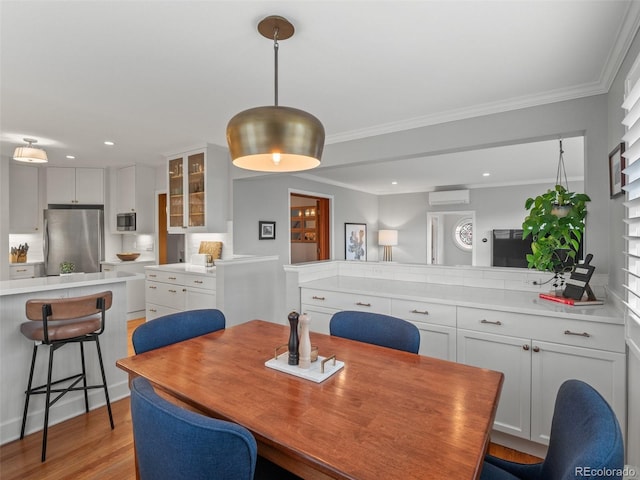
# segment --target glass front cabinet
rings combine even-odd
[[[312,243],[317,241],[317,228],[316,224],[317,218],[316,212],[317,208],[314,204],[313,206],[291,207],[291,242],[298,243]]]
[[[186,231],[199,232],[222,232],[226,231],[228,195],[228,171],[226,155],[217,155],[215,151],[211,152],[209,148],[168,157],[167,206],[167,228],[169,233],[182,233]]]

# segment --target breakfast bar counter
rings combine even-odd
[[[3,387],[0,391],[0,445],[19,438],[24,402],[24,393],[27,383],[33,344],[20,333],[20,324],[26,321],[25,312],[25,302],[30,299],[60,298],[80,296],[110,290],[113,294],[112,307],[106,312],[106,327],[100,341],[111,402],[127,396],[129,392],[126,375],[115,366],[115,361],[127,355],[126,302],[126,282],[144,276],[125,272],[100,272],[4,281],[0,281],[0,383]],[[50,411],[49,425],[84,413],[83,394],[77,393],[64,396]],[[54,375],[64,378],[66,371],[73,373],[79,365],[79,354],[77,346],[69,345],[56,352]],[[38,395],[31,398],[26,433],[42,430],[44,413],[44,395]],[[95,348],[89,346],[85,352],[89,382],[99,379],[99,370]],[[34,383],[42,384],[46,377],[47,355],[39,355],[34,376]],[[104,404],[104,395],[99,389],[89,392],[89,404],[92,409]]]

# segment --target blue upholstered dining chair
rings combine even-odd
[[[135,353],[138,354],[198,336],[224,329],[226,321],[223,313],[216,309],[203,309],[180,312],[156,318],[137,327],[132,335],[132,341]]]
[[[138,376],[131,382],[131,412],[138,470],[142,480],[189,479],[253,480],[257,458],[257,445],[253,436],[246,428],[233,423],[205,416],[185,409],[171,403],[158,396],[147,379]]]
[[[548,452],[543,462],[529,465],[505,461],[489,455],[486,456],[480,480],[575,480],[587,478],[592,480],[603,479],[622,479],[621,473],[624,466],[624,451],[622,434],[614,412],[606,401],[597,391],[587,384],[578,380],[567,380],[561,386],[557,394],[552,423]]]
[[[410,322],[391,316],[375,313],[355,311],[342,311],[334,314],[330,321],[330,334],[336,336],[413,353],[418,353],[420,344],[420,336],[418,328]]]

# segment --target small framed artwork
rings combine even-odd
[[[259,221],[259,239],[261,240],[276,239],[276,221]]]
[[[624,174],[622,172],[626,167],[626,160],[623,154],[625,150],[625,143],[620,143],[609,155],[609,167],[610,189],[610,198],[615,198],[623,193],[623,188],[626,183]]]
[[[366,224],[356,223],[345,223],[345,260],[362,261],[367,261],[367,228]]]

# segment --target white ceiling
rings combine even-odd
[[[14,1],[0,1],[0,154],[8,158],[25,137],[35,137],[48,153],[51,166],[115,166],[135,163],[162,164],[164,154],[207,142],[225,146],[226,122],[240,110],[273,103],[273,44],[258,34],[255,26],[267,14],[286,16],[296,27],[294,38],[280,42],[280,104],[308,110],[324,123],[329,144],[453,120],[607,92],[640,22],[639,1],[615,0],[570,0],[320,1]],[[514,146],[385,163],[315,169],[304,175],[377,193],[430,190],[447,185],[518,184],[525,180],[554,178],[558,156],[556,139],[535,149]],[[534,157],[536,169],[526,173],[507,159]],[[568,138],[565,157],[569,177],[581,178],[583,172],[573,169]],[[114,140],[116,146],[106,147],[103,140]],[[581,146],[575,163],[582,164]],[[391,191],[391,179],[400,182]],[[492,176],[477,178],[487,170]]]

